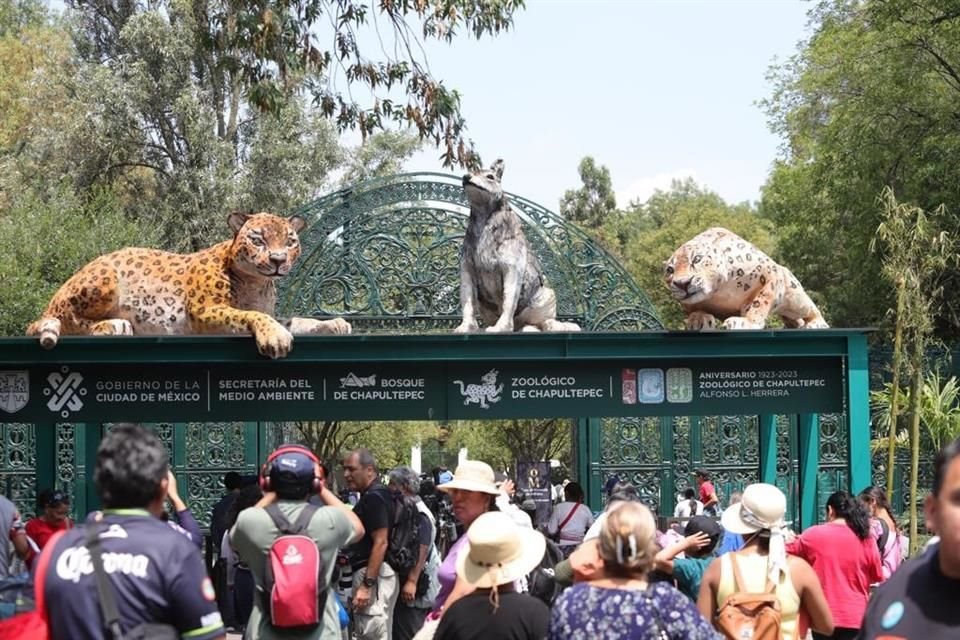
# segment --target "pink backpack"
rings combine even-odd
[[[323,562],[316,542],[305,533],[313,514],[318,510],[315,505],[307,503],[292,526],[276,504],[270,504],[265,509],[281,533],[272,544],[267,557],[263,594],[265,601],[265,610],[273,627],[306,629],[315,627],[322,622],[327,596],[327,587]]]

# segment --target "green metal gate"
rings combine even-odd
[[[321,316],[342,314],[352,322],[356,332],[448,333],[459,321],[458,280],[459,251],[469,211],[460,177],[440,174],[410,174],[365,182],[324,197],[298,210],[309,222],[301,237],[304,252],[294,271],[282,282],[277,311],[283,315]],[[635,481],[649,501],[672,511],[675,494],[690,481],[690,469],[701,466],[713,471],[723,497],[764,476],[780,484],[791,499],[791,510],[797,511],[800,464],[800,431],[797,416],[777,416],[768,431],[761,416],[669,416],[579,420],[582,444],[577,464],[582,480],[592,486],[613,474]],[[662,326],[646,296],[619,263],[586,234],[549,210],[518,196],[510,196],[532,246],[557,294],[559,316],[576,321],[590,332],[628,332],[662,330]],[[55,485],[73,492],[78,513],[86,508],[93,487],[84,463],[100,438],[102,425],[0,423],[0,481],[25,512],[32,513],[36,489]],[[268,422],[190,423],[158,423],[155,428],[169,447],[182,490],[202,523],[222,490],[220,479],[227,470],[253,473],[267,450],[284,438],[282,426]],[[816,495],[845,483],[850,451],[841,437],[849,417],[821,418],[817,435],[821,455]],[[36,450],[56,450],[56,463],[51,469],[37,467]]]

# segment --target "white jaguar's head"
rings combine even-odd
[[[719,257],[714,249],[699,242],[692,241],[682,244],[664,264],[664,279],[673,297],[683,304],[694,304],[709,298],[719,286],[723,279]]]

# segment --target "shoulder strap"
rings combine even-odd
[[[733,569],[734,585],[734,592],[739,592],[746,591],[746,586],[741,574],[737,560],[737,552],[732,552],[727,555],[729,555]],[[777,585],[766,575],[767,593],[775,593]]]
[[[737,560],[737,553],[734,552],[729,554],[733,573],[734,583],[734,587],[733,591],[734,593],[742,591],[744,583],[740,572]]]
[[[292,533],[302,533],[308,530],[311,519],[318,509],[316,505],[307,502],[294,523]]]
[[[118,610],[112,588],[103,566],[101,551],[101,542],[99,537],[100,529],[99,525],[91,522],[87,525],[86,538],[86,545],[93,565],[99,598],[99,602],[105,625],[113,640],[123,640],[123,634]]]
[[[265,507],[265,511],[271,518],[281,534],[285,535],[301,533],[306,530],[313,515],[318,510],[317,506],[307,502],[296,520],[292,525],[276,503],[272,503]]]
[[[66,532],[65,530],[59,530],[48,540],[45,546],[46,553],[42,553],[39,557],[34,580],[34,592],[35,608],[37,612],[42,618],[46,619],[45,591],[46,573],[52,556],[55,551],[55,546],[59,540]]]
[[[289,534],[291,526],[289,521],[279,508],[279,507],[276,503],[272,503],[263,508],[274,523],[281,534]]]
[[[877,541],[878,547],[882,558],[884,556],[886,544],[889,538],[891,531],[889,527],[883,518],[878,518],[882,533],[881,534]]]
[[[581,504],[578,500],[570,510],[565,518],[560,524],[558,528],[558,535],[568,523],[579,508]]]

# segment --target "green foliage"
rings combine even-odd
[[[898,292],[894,363],[906,362],[910,380],[907,411],[911,419],[909,434],[911,458],[910,475],[910,529],[912,552],[917,552],[919,483],[919,459],[921,446],[920,427],[924,417],[922,402],[923,382],[927,349],[931,342],[935,320],[941,309],[943,271],[956,265],[956,235],[946,230],[956,226],[947,220],[943,205],[929,214],[919,207],[899,203],[890,188],[885,188],[881,196],[883,222],[877,228],[875,245],[883,254],[883,275],[895,284]],[[888,489],[892,479],[896,413],[893,400],[899,394],[895,386],[891,401],[891,422],[888,434]],[[942,394],[938,379],[936,389],[938,400]],[[936,432],[943,431],[943,424],[933,426]],[[899,372],[895,367],[894,374],[896,380]]]
[[[616,209],[616,200],[609,171],[605,166],[597,166],[593,158],[588,156],[581,160],[578,170],[583,186],[578,189],[566,190],[560,202],[560,212],[566,219],[587,229],[595,229],[601,226]]]
[[[36,319],[53,293],[78,267],[97,256],[125,246],[152,244],[157,241],[156,232],[148,227],[126,219],[117,197],[108,190],[98,190],[85,202],[76,197],[69,185],[62,185],[49,193],[28,192],[15,196],[7,209],[0,213],[0,289],[0,335],[22,335],[27,325]]]
[[[780,255],[807,288],[820,292],[829,302],[831,323],[842,326],[867,326],[881,322],[892,302],[892,290],[880,277],[880,259],[868,246],[881,217],[874,199],[887,184],[901,198],[929,211],[942,203],[953,217],[960,211],[960,183],[953,177],[960,157],[960,125],[955,114],[960,91],[960,16],[950,4],[929,0],[832,0],[820,2],[811,13],[812,35],[792,58],[770,70],[774,93],[764,104],[774,130],[784,137],[783,157],[772,173],[763,192],[762,213],[776,224]],[[960,295],[956,270],[950,270],[944,305],[937,318],[940,336],[957,335]]]
[[[347,153],[346,170],[341,181],[343,186],[357,183],[364,180],[396,174],[402,171],[403,163],[422,147],[422,141],[414,134],[388,131],[375,134],[368,138],[360,145]]]
[[[247,141],[248,155],[242,165],[239,191],[235,198],[234,207],[241,210],[269,210],[285,212],[295,209],[314,197],[329,184],[328,175],[344,161],[345,152],[339,147],[334,126],[316,112],[311,113],[296,102],[281,109],[277,117],[255,118],[241,128],[242,137]]]
[[[413,128],[421,140],[429,140],[443,149],[444,164],[470,163],[472,154],[460,108],[460,95],[430,74],[420,46],[425,39],[436,39],[450,42],[462,31],[474,36],[495,35],[511,27],[513,13],[524,6],[522,0],[479,2],[475,0],[448,0],[442,3],[398,1],[314,0],[246,0],[223,2],[216,0],[168,0],[150,4],[161,13],[194,21],[197,36],[188,40],[195,51],[195,60],[212,81],[215,99],[227,97],[235,87],[243,87],[248,104],[262,112],[279,113],[293,93],[306,89],[324,117],[335,123],[340,130],[357,129],[364,138],[390,125]],[[121,32],[137,10],[137,3],[115,3],[108,0],[69,1],[80,13],[88,33],[107,34]],[[113,56],[109,47],[91,47],[102,59]],[[356,86],[358,95],[370,95],[368,104],[359,104],[350,88]]]
[[[5,37],[11,35],[15,36],[21,33],[25,28],[42,26],[47,21],[47,11],[45,5],[39,0],[0,0],[0,37]]]
[[[909,348],[917,348],[923,354],[935,329],[935,320],[939,312],[944,289],[944,272],[956,266],[956,220],[947,216],[945,208],[941,206],[929,213],[919,207],[899,203],[891,188],[885,188],[880,198],[883,211],[882,222],[878,225],[875,238],[870,244],[871,249],[882,255],[882,276],[893,286],[902,283],[904,295],[903,314],[895,319],[902,326]]]
[[[439,432],[437,424],[432,422],[415,422],[367,421],[361,422],[313,421],[294,423],[299,440],[317,454],[319,458],[334,466],[338,465],[349,451],[361,447],[369,449],[374,455],[381,470],[385,471],[399,465],[409,465],[411,449],[416,444],[438,436]]]
[[[950,442],[960,436],[960,383],[955,376],[944,380],[938,370],[924,375],[917,407],[920,413],[920,423],[925,429],[926,437],[921,440],[924,446],[923,455],[931,457]],[[880,390],[871,392],[870,397],[871,410],[877,433],[888,433],[890,414],[889,409],[893,393],[892,385],[888,383]],[[908,449],[910,445],[906,420],[898,420],[898,426],[896,430],[895,445],[896,449]],[[875,453],[888,448],[888,437],[882,437],[871,441],[871,448]],[[899,392],[902,403],[910,404],[910,389],[901,388]]]
[[[483,460],[496,469],[509,470],[515,469],[517,461],[541,461],[557,459],[566,464],[571,462],[571,439],[572,427],[569,420],[554,419],[540,420],[514,420],[500,422],[470,421],[457,421],[452,427],[450,437],[446,443],[448,448],[466,448],[471,459]]]

